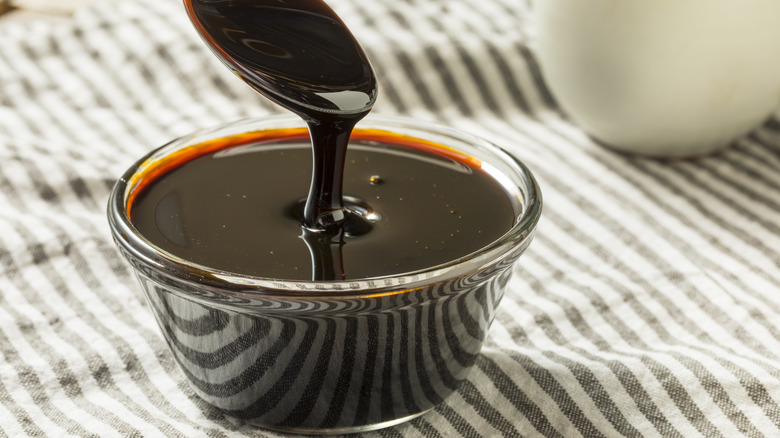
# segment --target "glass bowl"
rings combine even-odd
[[[195,392],[207,402],[232,416],[265,428],[298,433],[344,433],[371,430],[394,425],[428,412],[458,388],[477,358],[516,262],[532,240],[542,209],[540,188],[529,170],[520,162],[488,141],[450,128],[409,119],[368,116],[355,130],[380,130],[402,135],[405,141],[419,141],[476,158],[517,203],[515,225],[496,241],[465,257],[415,272],[346,281],[292,281],[235,274],[192,263],[158,248],[137,231],[128,217],[128,204],[143,178],[154,173],[174,153],[211,141],[249,132],[305,126],[299,118],[289,116],[244,120],[181,137],[147,154],[127,170],[114,187],[109,200],[108,217],[115,244],[133,268],[172,353]]]

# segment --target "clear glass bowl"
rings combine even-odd
[[[450,128],[409,119],[369,116],[356,128],[388,131],[428,144],[432,142],[476,158],[517,202],[515,225],[499,239],[472,254],[447,263],[409,273],[357,280],[324,282],[283,280],[239,275],[188,262],[153,245],[128,220],[127,205],[143,174],[176,152],[208,141],[248,132],[304,126],[299,118],[285,116],[241,121],[187,135],[151,152],[132,166],[115,185],[109,201],[108,218],[116,245],[135,271],[168,345],[195,392],[204,400],[229,415],[269,429],[303,433],[345,433],[377,429],[405,421],[429,411],[457,389],[478,356],[513,267],[531,241],[542,210],[541,191],[529,170],[519,161],[487,141]]]

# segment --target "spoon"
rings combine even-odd
[[[184,0],[188,14],[200,36],[223,63],[254,89],[278,104],[302,116],[305,120],[326,118],[330,116],[353,116],[368,112],[376,101],[377,87],[374,73],[363,50],[341,20],[327,4],[320,0]]]

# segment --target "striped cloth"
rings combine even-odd
[[[537,237],[519,264],[475,369],[460,390],[434,411],[406,424],[364,435],[372,437],[531,436],[559,437],[638,436],[689,437],[780,436],[780,122],[776,117],[719,155],[695,161],[665,162],[627,157],[598,146],[560,114],[544,86],[533,56],[532,5],[518,0],[331,0],[333,6],[363,44],[382,80],[378,112],[438,121],[487,137],[525,161],[538,177],[547,202]],[[106,199],[113,181],[143,152],[197,128],[280,111],[229,74],[198,39],[177,0],[124,0],[79,8],[70,20],[52,23],[0,21],[0,436],[279,436],[223,416],[199,401],[176,366],[134,278],[112,244],[105,216]]]

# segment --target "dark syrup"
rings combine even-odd
[[[442,149],[437,153],[432,145],[407,139],[380,131],[357,129],[353,135],[346,158],[344,188],[354,209],[372,229],[357,236],[349,234],[310,233],[300,227],[298,219],[309,176],[310,147],[304,130],[282,130],[241,135],[220,142],[217,150],[204,143],[199,155],[181,157],[167,164],[167,169],[136,191],[139,195],[131,201],[131,220],[143,235],[159,247],[186,260],[225,271],[268,278],[303,280],[361,279],[416,271],[452,261],[478,250],[496,240],[512,227],[515,216],[515,204],[495,179],[477,167],[466,157]]]
[[[308,124],[312,143],[313,171],[309,192],[301,218],[302,224],[311,231],[330,234],[337,240],[339,234],[364,232],[368,229],[344,202],[342,193],[343,165],[350,134],[356,123],[370,111],[376,98],[377,86],[372,68],[363,50],[342,21],[328,5],[318,0],[185,0],[185,5],[196,28],[218,58],[253,88],[273,101],[301,116]]]
[[[264,150],[243,154],[236,160],[206,156],[183,163],[161,176],[134,201],[132,219],[141,232],[159,246],[187,260],[226,271],[269,278],[326,281],[385,276],[427,268],[456,259],[482,248],[511,228],[515,213],[503,189],[479,170],[456,160],[442,166],[443,156],[427,155],[394,146],[392,141],[380,141],[382,151],[362,150],[346,151],[353,128],[371,109],[378,93],[375,76],[365,53],[339,17],[322,0],[183,0],[188,13],[201,36],[218,58],[255,90],[302,117],[307,123],[311,143],[301,141],[278,156]],[[372,165],[348,169],[344,166],[365,161]],[[460,171],[443,172],[458,163]],[[274,142],[291,141],[282,134]]]
[[[277,279],[326,281],[383,277],[425,269],[459,259],[496,241],[514,225],[518,204],[496,180],[483,171],[476,160],[443,147],[383,131],[359,129],[349,138],[354,126],[370,109],[376,97],[376,81],[365,55],[339,18],[320,0],[184,0],[192,21],[218,57],[256,90],[304,118],[310,129],[263,131],[222,138],[178,151],[146,166],[128,200],[128,215],[141,234],[155,245],[187,261],[233,273]],[[432,408],[458,387],[475,361],[513,258],[423,288],[362,297],[303,300],[255,296],[251,313],[220,309],[155,288],[149,298],[179,363],[199,395],[232,416],[268,427],[296,431],[357,431],[416,415]]]

